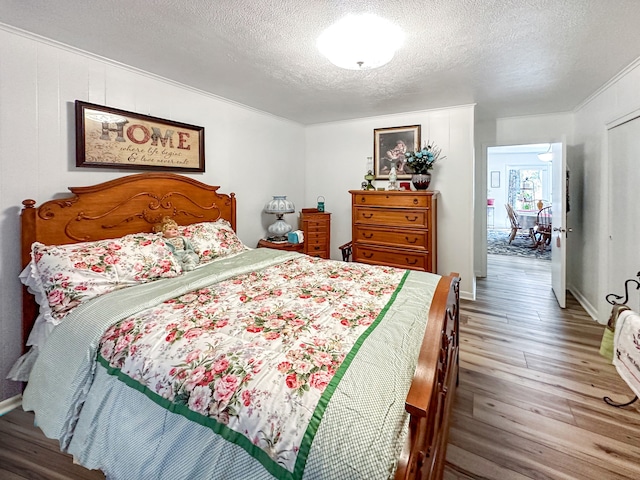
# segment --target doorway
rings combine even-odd
[[[487,255],[509,256],[541,261],[539,268],[550,268],[551,249],[545,245],[536,248],[534,238],[538,210],[551,205],[552,179],[550,163],[540,159],[549,149],[549,144],[530,144],[493,147],[487,147]],[[508,205],[516,217],[510,216]],[[515,227],[519,227],[513,236]]]

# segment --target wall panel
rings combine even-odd
[[[75,167],[75,99],[205,127],[206,173],[189,175],[206,183],[220,185],[223,192],[236,192],[238,201],[238,235],[248,246],[255,246],[272,220],[262,213],[263,205],[275,194],[285,192],[298,206],[304,204],[304,127],[298,124],[89,54],[3,27],[0,31],[0,181],[0,275],[4,286],[0,291],[0,401],[20,393],[21,385],[4,379],[21,350],[21,287],[17,277],[20,271],[19,252],[19,215],[22,199],[33,198],[39,203],[68,192],[67,187],[91,185],[136,172],[108,169]]]

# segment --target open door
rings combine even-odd
[[[566,220],[567,206],[566,202],[567,196],[567,177],[566,144],[564,135],[561,142],[551,144],[551,150],[553,154],[552,167],[552,228],[551,247],[552,289],[561,308],[566,308],[566,253],[567,244],[566,239],[567,233]]]

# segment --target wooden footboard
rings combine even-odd
[[[426,329],[416,370],[406,402],[406,409],[410,416],[409,433],[398,463],[395,480],[417,479],[426,480],[437,480],[442,479],[448,438],[449,421],[455,389],[458,379],[459,333],[459,277],[456,272],[440,280],[433,298]]]

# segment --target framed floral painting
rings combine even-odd
[[[411,177],[411,173],[405,170],[405,153],[408,151],[414,151],[420,149],[421,135],[421,125],[412,125],[414,126],[393,127],[374,129],[374,155],[373,159],[374,167],[374,172],[376,179],[388,179],[392,166],[396,166],[397,179],[407,179]]]

